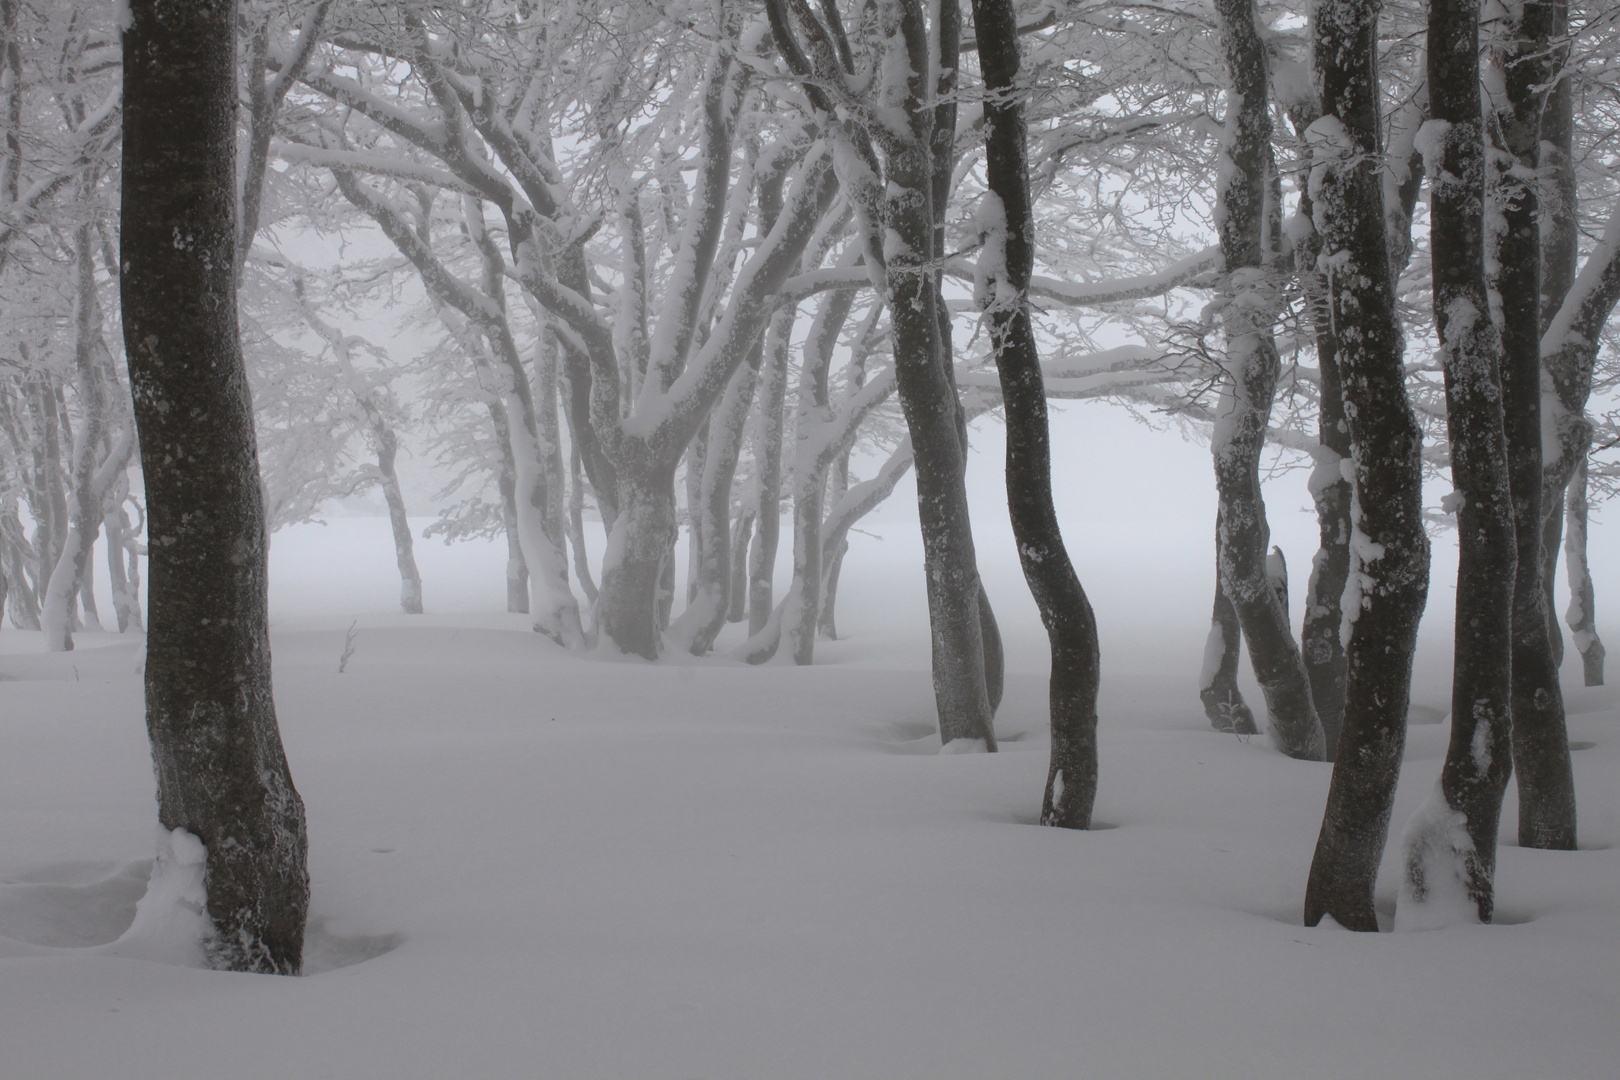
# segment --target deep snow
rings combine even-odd
[[[142,722],[139,640],[85,634],[74,654],[44,655],[38,635],[0,631],[0,1078],[1613,1078],[1620,1057],[1620,691],[1567,685],[1580,801],[1582,851],[1500,850],[1498,926],[1364,936],[1298,924],[1330,768],[1210,730],[1195,692],[1210,589],[1207,458],[1193,446],[1164,452],[1206,463],[1182,494],[1120,505],[1095,502],[1097,485],[1130,487],[1113,469],[1077,478],[1097,512],[1065,518],[1102,627],[1104,683],[1098,828],[1081,834],[1035,826],[1046,768],[1044,642],[1001,525],[987,512],[978,535],[1012,656],[999,755],[939,755],[932,730],[919,552],[905,488],[858,538],[839,595],[846,638],[819,644],[815,668],[748,667],[720,660],[646,662],[568,655],[527,629],[527,620],[495,613],[505,595],[496,546],[420,544],[428,616],[384,615],[398,593],[385,520],[339,518],[277,535],[273,548],[276,695],[289,758],[309,813],[313,878],[309,976],[300,980],[213,972],[106,953],[129,924],[156,846],[155,802]],[[1391,833],[1402,826],[1436,778],[1445,747],[1450,563],[1438,542],[1417,704]],[[1275,496],[1271,508],[1302,594],[1314,524]],[[1387,924],[1398,874],[1389,847],[1379,896]],[[338,673],[345,629],[359,615],[353,660]],[[993,471],[999,448],[983,437],[974,469]],[[1515,834],[1510,788],[1502,835]]]

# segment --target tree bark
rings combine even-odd
[[[780,539],[781,468],[787,371],[795,309],[790,305],[775,313],[766,335],[754,451],[756,524],[748,560],[749,578],[748,603],[750,636],[762,629],[774,605],[774,575]]]
[[[1351,439],[1338,360],[1338,340],[1327,275],[1321,270],[1322,233],[1314,227],[1295,244],[1295,270],[1309,311],[1319,370],[1318,442],[1309,487],[1318,518],[1319,548],[1312,562],[1300,642],[1313,699],[1323,729],[1327,758],[1335,761],[1343,721],[1347,660],[1341,633],[1343,614],[1341,603],[1350,568],[1352,487],[1343,465],[1351,460]],[[1309,181],[1302,185],[1298,213],[1303,223],[1313,221],[1314,201]],[[1321,117],[1319,102],[1309,115],[1293,116],[1300,134],[1308,139],[1309,126]]]
[[[1320,761],[1325,755],[1325,737],[1312,703],[1309,678],[1285,610],[1268,578],[1269,531],[1259,475],[1259,461],[1280,365],[1272,330],[1276,306],[1276,205],[1269,195],[1273,174],[1267,57],[1255,27],[1253,0],[1218,0],[1222,44],[1233,86],[1228,106],[1226,153],[1228,162],[1219,196],[1218,224],[1228,280],[1223,322],[1227,348],[1226,377],[1212,441],[1220,508],[1217,546],[1222,588],[1235,608],[1269,712],[1268,734],[1279,750],[1290,756]]]
[[[980,586],[964,480],[965,458],[958,426],[959,408],[950,373],[941,362],[940,325],[931,263],[934,245],[933,158],[930,148],[934,119],[930,101],[928,37],[920,0],[901,0],[891,6],[890,48],[904,48],[908,67],[891,73],[888,93],[904,101],[911,139],[887,148],[884,197],[886,306],[890,312],[898,393],[913,445],[930,614],[933,682],[943,744],[959,739],[995,749],[980,612]]]
[[[422,580],[414,556],[414,544],[403,497],[395,469],[397,440],[391,428],[384,427],[376,432],[378,440],[377,454],[381,485],[389,515],[396,553],[396,563],[401,579],[401,607],[405,614],[423,614]]]
[[[1565,543],[1566,569],[1570,582],[1571,598],[1566,617],[1583,664],[1583,684],[1588,687],[1604,685],[1604,665],[1606,650],[1596,631],[1594,591],[1587,559],[1586,543],[1588,522],[1587,463],[1581,460],[1568,486],[1568,528]]]
[[[1542,116],[1541,132],[1542,174],[1550,180],[1542,188],[1540,333],[1545,335],[1576,281],[1579,250],[1578,187],[1573,158],[1573,72],[1570,67],[1567,0],[1550,0],[1551,37],[1565,43],[1553,50],[1554,76]],[[1565,516],[1565,489],[1572,480],[1567,476],[1543,476],[1542,590],[1546,599],[1547,626],[1554,667],[1561,667],[1564,656],[1564,640],[1555,605],[1555,576]]]
[[[1502,215],[1502,233],[1498,240],[1496,289],[1502,308],[1502,398],[1517,551],[1512,623],[1512,753],[1519,800],[1519,844],[1524,847],[1573,850],[1576,839],[1576,803],[1561,689],[1548,632],[1550,597],[1543,589],[1543,475],[1540,340],[1542,255],[1537,186],[1517,178],[1540,169],[1541,118],[1546,85],[1555,72],[1550,57],[1553,30],[1550,4],[1533,0],[1516,6],[1516,26],[1510,13],[1505,46],[1498,52],[1507,97],[1496,116],[1502,147],[1517,169],[1491,170]]]
[[[730,547],[731,557],[728,612],[726,621],[733,624],[747,620],[748,583],[747,572],[747,559],[756,513],[744,506],[734,521]]]
[[[577,440],[570,447],[570,474],[567,509],[568,515],[568,537],[574,556],[574,570],[588,605],[594,606],[597,600],[598,592],[590,567],[586,546],[583,519],[583,500],[585,480],[581,453]]]
[[[973,0],[981,69],[986,84],[985,119],[988,191],[980,215],[986,242],[979,259],[987,266],[979,276],[1006,415],[1007,439],[1006,480],[1010,515],[1021,566],[1048,633],[1051,658],[1049,701],[1052,747],[1041,818],[1043,824],[1076,829],[1089,828],[1098,775],[1096,731],[1100,662],[1096,619],[1062,540],[1052,493],[1049,424],[1038,350],[1030,318],[1028,292],[1035,245],[1035,227],[1029,187],[1026,129],[1019,74],[1016,12],[1012,0]]]
[[[86,577],[93,572],[91,558],[102,518],[101,492],[96,483],[106,407],[104,389],[95,361],[95,342],[101,334],[101,310],[96,294],[91,227],[86,221],[75,232],[75,255],[77,283],[75,322],[75,368],[84,414],[73,453],[70,509],[60,556],[50,574],[42,607],[42,622],[48,651],[71,651],[74,647],[71,628],[74,604],[78,602]],[[94,612],[93,595],[86,616]]]
[[[1206,641],[1200,681],[1200,698],[1212,726],[1216,731],[1242,735],[1253,734],[1259,731],[1251,710],[1244,700],[1237,681],[1242,640],[1237,612],[1221,585],[1218,567],[1210,630]],[[1221,528],[1217,523],[1217,546]]]
[[[1373,888],[1384,847],[1403,753],[1416,632],[1427,599],[1429,548],[1422,517],[1421,432],[1406,394],[1403,347],[1384,204],[1378,62],[1378,0],[1339,0],[1318,6],[1314,26],[1314,61],[1323,115],[1306,130],[1312,145],[1312,207],[1338,368],[1343,390],[1344,454],[1353,464],[1344,609],[1349,621],[1342,724],[1326,809],[1307,885],[1304,922],[1314,926],[1326,915],[1353,931],[1377,931]]]
[[[1494,904],[1494,868],[1501,803],[1511,764],[1510,711],[1514,582],[1517,557],[1502,400],[1502,343],[1490,316],[1485,275],[1485,148],[1480,97],[1478,0],[1431,0],[1428,13],[1428,64],[1431,116],[1425,151],[1431,183],[1431,251],[1434,307],[1444,374],[1453,486],[1458,496],[1459,564],[1450,742],[1438,789],[1416,813],[1406,832],[1406,868],[1396,923],[1405,926],[1441,925],[1469,907],[1481,922],[1490,922]]]
[[[763,347],[758,343],[749,349],[749,359],[736,370],[707,427],[708,435],[696,501],[689,511],[695,519],[692,533],[696,539],[694,586],[686,609],[671,627],[670,636],[693,655],[707,655],[726,622],[730,608],[733,558],[743,553],[733,550],[730,514],[733,482],[759,371]]]
[[[146,674],[147,718],[157,778],[160,822],[166,830],[188,832],[206,848],[207,913],[214,931],[206,946],[211,963],[224,969],[296,974],[301,966],[309,887],[304,809],[286,764],[272,698],[266,600],[266,538],[250,396],[240,348],[235,306],[235,2],[210,0],[180,5],[131,0],[124,40],[121,291],[126,349],[145,473],[152,542]]]

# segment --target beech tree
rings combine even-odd
[[[1452,480],[1458,505],[1459,558],[1450,741],[1438,788],[1416,813],[1406,832],[1405,872],[1396,921],[1416,925],[1452,917],[1454,905],[1467,904],[1481,922],[1489,922],[1494,905],[1494,868],[1501,801],[1511,766],[1512,613],[1517,556],[1503,407],[1501,338],[1490,316],[1485,273],[1486,161],[1479,64],[1479,8],[1476,0],[1432,0],[1428,12],[1427,52],[1430,119],[1421,135],[1430,184],[1431,254],[1434,311],[1444,369]]]
[[[881,290],[890,313],[897,388],[914,451],[928,587],[935,695],[942,740],[994,749],[991,695],[986,669],[986,634],[964,482],[965,429],[942,329],[942,303],[934,264],[941,256],[939,222],[953,164],[945,148],[954,144],[954,104],[949,104],[960,45],[960,8],[950,1],[935,8],[932,27],[920,0],[882,0],[860,12],[854,36],[847,33],[837,3],[824,4],[819,15],[806,0],[767,0],[774,40],[791,73],[799,78],[810,109],[836,141],[838,177],[856,213],[864,238],[865,271]]]
[[[214,930],[206,945],[211,964],[224,969],[295,974],[300,971],[309,892],[304,810],[286,764],[272,700],[266,602],[266,543],[252,415],[236,320],[235,2],[225,0],[182,5],[132,0],[124,36],[124,122],[120,275],[124,332],[148,494],[152,545],[146,673],[147,721],[158,784],[159,821],[169,834],[154,875],[166,873],[186,834],[206,850],[207,915]]]
[[[1493,83],[1500,79],[1493,119],[1501,154],[1490,176],[1502,218],[1496,242],[1496,291],[1501,308],[1503,362],[1501,380],[1517,553],[1512,623],[1512,745],[1520,807],[1519,842],[1526,847],[1573,849],[1576,841],[1575,797],[1561,689],[1550,639],[1542,566],[1544,479],[1542,444],[1540,319],[1542,295],[1542,253],[1538,185],[1521,179],[1540,169],[1544,102],[1555,71],[1553,49],[1553,4],[1543,1],[1511,4],[1492,53]]]
[[[1064,546],[1053,501],[1047,407],[1038,352],[1029,311],[1029,283],[1034,259],[1035,233],[1031,203],[1016,17],[1011,0],[974,0],[974,17],[980,69],[984,78],[987,190],[979,216],[984,239],[978,276],[980,302],[988,313],[992,351],[998,371],[1007,422],[1007,487],[1010,516],[1022,568],[1048,633],[1051,648],[1050,703],[1052,750],[1041,819],[1044,824],[1081,829],[1089,827],[1097,780],[1096,731],[1100,660],[1095,616]]]
[[[1324,0],[1314,12],[1313,82],[1320,104],[1306,131],[1312,146],[1311,211],[1332,329],[1332,357],[1345,400],[1335,411],[1345,419],[1353,476],[1345,611],[1350,623],[1346,652],[1343,723],[1322,827],[1307,886],[1304,923],[1315,926],[1325,915],[1352,930],[1377,931],[1374,892],[1402,759],[1418,625],[1428,594],[1428,541],[1422,515],[1421,433],[1407,397],[1402,359],[1403,339],[1395,302],[1395,267],[1389,249],[1381,171],[1383,120],[1378,73],[1378,0]]]
[[[1227,164],[1219,194],[1218,224],[1228,283],[1221,310],[1227,352],[1225,377],[1212,442],[1220,504],[1217,546],[1221,590],[1235,609],[1269,713],[1268,733],[1280,750],[1293,757],[1321,760],[1338,740],[1326,739],[1312,701],[1309,677],[1291,629],[1286,603],[1268,572],[1269,536],[1259,478],[1259,462],[1280,363],[1271,327],[1277,312],[1281,209],[1272,151],[1268,62],[1255,26],[1252,0],[1218,0],[1221,37],[1233,83],[1227,114]]]

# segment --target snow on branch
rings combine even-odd
[[[278,158],[289,163],[355,171],[410,182],[422,183],[466,195],[480,195],[475,188],[448,172],[405,159],[361,151],[328,149],[295,142],[278,141],[272,144],[272,153]]]

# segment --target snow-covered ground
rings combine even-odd
[[[1211,581],[1206,471],[1177,493],[1134,501],[1132,471],[1099,466],[1067,484],[1066,524],[1102,623],[1105,668],[1097,829],[1082,834],[1035,826],[1046,765],[1043,638],[989,498],[979,536],[988,580],[1011,650],[1000,755],[935,755],[919,551],[904,489],[855,541],[840,596],[841,642],[821,643],[813,669],[672,658],[658,664],[567,655],[504,613],[500,548],[421,545],[429,616],[386,615],[397,594],[385,521],[351,517],[277,534],[272,552],[276,694],[288,755],[309,813],[313,899],[306,979],[235,975],[106,955],[131,919],[155,845],[153,786],[142,720],[139,640],[86,634],[73,654],[44,656],[38,635],[0,631],[0,1078],[673,1078],[1010,1078],[1484,1078],[1613,1080],[1620,1054],[1620,692],[1566,683],[1584,846],[1573,854],[1501,849],[1498,925],[1395,935],[1301,928],[1298,915],[1330,770],[1208,729],[1195,693]],[[1445,745],[1450,558],[1438,543],[1434,583],[1395,832],[1436,779]],[[1293,557],[1297,607],[1314,524],[1276,494],[1273,520]],[[1378,893],[1388,921],[1398,844],[1391,843]],[[974,469],[993,474],[997,450],[987,434]],[[337,673],[346,629],[357,616],[354,657]],[[1511,845],[1516,817],[1510,788],[1502,833]]]

